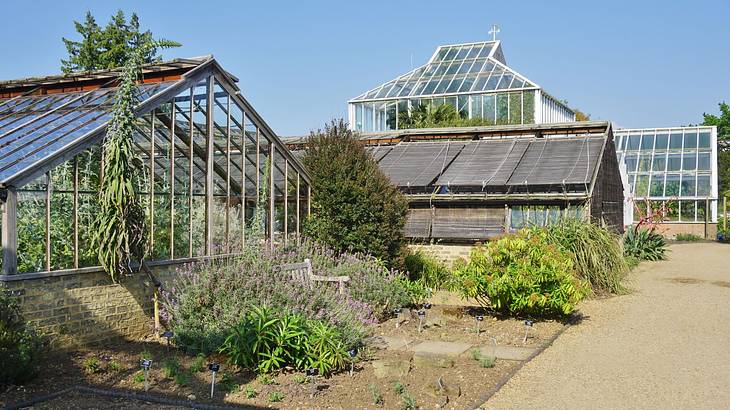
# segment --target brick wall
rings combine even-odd
[[[703,238],[712,240],[716,238],[717,230],[717,223],[708,223],[707,228],[707,237],[705,238],[705,223],[663,223],[658,230],[667,238],[674,239],[678,233],[693,234]]]
[[[413,250],[420,250],[433,256],[450,266],[458,259],[463,259],[468,260],[468,257],[473,245],[456,244],[408,244],[409,248]]]
[[[136,338],[149,334],[153,328],[153,285],[146,275],[140,274],[124,278],[117,284],[113,284],[106,273],[93,272],[24,280],[0,282],[0,286],[19,301],[24,318],[43,334],[49,337],[53,344],[60,346],[75,346],[102,343],[123,337]],[[156,269],[156,275],[169,277],[170,269]]]

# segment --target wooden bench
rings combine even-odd
[[[344,294],[345,287],[345,283],[350,281],[350,276],[323,276],[313,274],[312,267],[310,259],[305,259],[304,262],[287,264],[280,265],[277,270],[283,273],[290,273],[292,280],[300,282],[305,284],[311,288],[315,282],[324,282],[337,283],[340,294]]]

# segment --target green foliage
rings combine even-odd
[[[190,370],[195,373],[203,372],[206,368],[205,363],[206,365],[206,359],[205,355],[199,354],[198,354],[193,361],[190,366]]]
[[[307,377],[302,374],[295,374],[293,377],[293,381],[298,384],[302,384],[307,383],[308,380]]]
[[[41,355],[42,343],[40,338],[27,324],[20,315],[20,310],[16,301],[0,290],[0,358],[2,358],[2,366],[0,366],[0,384],[21,384],[30,380],[36,376]]]
[[[410,393],[406,392],[405,393],[401,395],[402,402],[404,410],[416,410],[418,407],[417,403],[415,399]]]
[[[384,403],[384,399],[382,394],[376,385],[371,383],[372,384],[369,384],[368,388],[371,394],[373,404],[378,406],[382,406]]]
[[[678,241],[689,242],[693,242],[700,241],[702,238],[699,236],[694,234],[688,233],[680,233],[676,235],[675,239]]]
[[[241,323],[252,305],[274,307],[280,311],[298,313],[308,320],[322,320],[336,327],[348,348],[359,345],[368,332],[367,325],[376,323],[378,317],[384,317],[394,308],[410,304],[410,297],[404,284],[396,278],[402,277],[398,272],[389,270],[373,257],[347,253],[338,254],[305,240],[300,246],[290,245],[269,250],[267,246],[249,243],[240,256],[223,260],[203,262],[178,268],[176,277],[162,293],[162,306],[161,315],[175,335],[175,343],[194,355],[200,352],[207,354],[218,350],[227,336],[228,327]],[[314,273],[327,276],[347,275],[352,279],[347,283],[345,294],[340,294],[335,287],[320,282],[310,288],[292,280],[290,273],[277,271],[277,267],[285,263],[300,262],[307,258],[311,259]]]
[[[403,394],[405,392],[405,388],[403,384],[399,381],[395,381],[393,385],[394,392],[399,395]]]
[[[174,374],[173,379],[175,384],[182,387],[189,386],[192,380],[192,375],[190,372],[183,370],[179,370]]]
[[[76,41],[62,38],[68,53],[68,59],[61,60],[63,72],[67,74],[74,72],[116,68],[124,65],[128,55],[135,49],[142,48],[141,61],[145,63],[155,62],[160,60],[157,54],[160,48],[179,47],[179,43],[167,40],[154,40],[152,34],[149,30],[141,32],[137,14],[133,13],[128,22],[123,12],[119,9],[104,28],[100,27],[91,13],[87,11],[84,22],[74,21],[75,29],[81,37],[81,41]]]
[[[627,230],[624,236],[624,251],[625,255],[634,257],[640,260],[656,261],[665,259],[665,255],[667,243],[664,237],[657,233],[647,229],[636,228]]]
[[[441,262],[432,256],[420,250],[416,250],[407,254],[404,259],[404,266],[409,275],[409,279],[413,281],[420,281],[426,287],[434,290],[438,290],[442,289],[447,290],[451,288],[453,279],[450,270]]]
[[[587,291],[587,284],[575,277],[572,258],[567,252],[553,245],[547,244],[537,236],[531,234],[529,230],[523,230],[515,234],[506,236],[501,239],[472,249],[469,262],[458,267],[454,272],[461,284],[459,289],[464,297],[476,298],[481,303],[498,311],[516,314],[541,315],[566,315],[571,313]]]
[[[249,386],[245,389],[244,393],[247,399],[252,399],[256,397],[258,393],[253,387]]]
[[[730,147],[730,133],[730,106],[725,101],[718,104],[720,113],[717,115],[704,113],[702,125],[709,126],[716,126],[718,130],[718,142],[724,142],[726,148],[718,150],[718,192],[722,193],[730,190]]]
[[[278,391],[274,391],[269,394],[268,399],[269,402],[280,402],[284,399],[284,395],[282,392]]]
[[[180,372],[181,368],[180,362],[175,358],[169,358],[163,362],[162,370],[165,377],[171,379],[173,378]]]
[[[257,374],[257,379],[261,384],[266,385],[276,385],[280,384],[276,381],[276,379],[270,375],[266,374]]]
[[[467,113],[460,113],[452,104],[441,104],[437,105],[431,104],[419,104],[411,109],[410,112],[404,111],[399,113],[398,124],[399,129],[429,128],[452,127],[476,126],[483,125],[494,125],[493,121],[487,119],[475,118],[467,119]]]
[[[140,360],[152,360],[153,357],[151,351],[144,349],[140,354]]]
[[[268,308],[253,307],[243,321],[231,329],[231,333],[224,342],[221,352],[227,355],[230,363],[262,373],[268,373],[289,366],[300,370],[306,368],[317,368],[321,374],[326,375],[345,367],[348,359],[347,348],[335,327],[320,321],[306,320],[299,314],[278,314]]]
[[[144,383],[145,379],[144,371],[140,370],[137,372],[136,372],[133,378],[133,382],[137,384],[139,384]]]
[[[725,220],[723,216],[718,216],[717,229],[718,236],[719,235],[724,235],[725,239],[725,241],[729,241],[730,239],[730,222],[729,220],[727,226],[729,227],[726,229],[724,228],[725,224]]]
[[[478,348],[471,351],[471,355],[474,360],[479,362],[480,365],[484,368],[493,368],[496,363],[496,358],[492,356],[483,356]]]
[[[403,230],[407,209],[405,198],[378,166],[343,120],[338,120],[326,125],[324,129],[310,135],[303,161],[311,175],[313,196],[312,205],[312,216],[305,222],[305,233],[311,238],[339,252],[348,251],[368,253],[391,264],[400,254],[404,243]]]
[[[104,152],[102,166],[105,171],[101,180],[99,196],[100,208],[93,225],[92,247],[98,250],[99,263],[115,282],[119,275],[130,274],[132,260],[141,261],[145,255],[146,217],[135,188],[140,182],[143,164],[133,146],[134,125],[135,117],[134,109],[137,91],[136,86],[139,68],[139,53],[129,56],[122,73],[119,86],[116,92],[114,104],[103,147]]]
[[[98,359],[94,357],[91,357],[84,360],[83,365],[84,368],[87,373],[99,373],[103,372],[103,367],[102,369],[101,363]]]
[[[432,294],[431,289],[426,286],[422,280],[413,281],[403,276],[398,276],[394,282],[405,289],[409,297],[408,303],[402,303],[396,306],[398,307],[405,306],[409,304],[416,305],[424,303]]]
[[[109,370],[114,372],[118,372],[122,370],[123,370],[123,366],[117,361],[113,360],[109,362],[108,367]]]
[[[558,222],[544,227],[537,227],[531,228],[532,234],[540,237],[546,242],[557,246],[570,253],[573,258],[573,264],[578,277],[588,281],[595,292],[617,294],[625,291],[621,283],[628,271],[621,246],[621,238],[607,229],[594,223],[576,219],[563,219]]]

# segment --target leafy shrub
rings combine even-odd
[[[409,275],[409,279],[413,281],[420,281],[428,288],[435,290],[442,289],[450,289],[452,282],[452,276],[450,270],[442,263],[430,255],[420,250],[418,250],[407,253],[404,259],[404,266]]]
[[[268,397],[269,402],[280,402],[283,400],[284,396],[285,395],[281,392],[277,391],[274,391],[270,393]]]
[[[309,237],[334,249],[338,252],[351,251],[367,253],[390,263],[400,255],[404,242],[403,230],[407,209],[405,198],[378,166],[343,120],[338,120],[326,125],[324,129],[310,135],[303,161],[312,178],[312,192],[316,192],[312,199],[312,215],[305,223],[305,232]]]
[[[98,359],[94,357],[91,357],[84,360],[83,365],[84,368],[87,373],[99,373],[104,372],[102,368],[101,363]]]
[[[232,328],[231,333],[226,339],[221,350],[233,364],[263,373],[274,371],[289,366],[300,370],[306,368],[317,368],[321,374],[327,375],[346,366],[348,357],[347,348],[341,335],[335,327],[322,321],[307,320],[301,315],[288,313],[278,314],[271,309],[254,307],[239,325]]]
[[[574,269],[579,277],[588,281],[594,291],[601,293],[620,293],[624,291],[621,283],[628,271],[628,267],[624,258],[621,246],[621,238],[604,227],[578,219],[564,219],[555,224],[551,224],[546,227],[532,227],[531,232],[549,243],[554,244],[569,252],[573,257]]]
[[[301,246],[276,247],[273,252],[266,246],[251,245],[244,249],[241,256],[225,260],[209,261],[179,268],[177,277],[162,294],[162,317],[174,331],[176,343],[191,353],[210,353],[216,351],[227,336],[228,328],[240,323],[252,305],[271,307],[301,315],[308,320],[322,320],[336,327],[348,346],[358,345],[367,332],[365,325],[373,324],[394,306],[405,306],[411,299],[404,285],[396,279],[402,275],[387,269],[373,257],[348,253],[340,255],[306,240]],[[289,274],[277,272],[277,267],[283,263],[300,262],[307,258],[312,260],[314,273],[331,276],[348,275],[352,279],[347,284],[347,291],[343,296],[334,288],[325,284],[317,284],[310,289],[293,280]]]
[[[688,233],[678,233],[675,238],[677,241],[692,242],[700,241],[702,238],[699,236],[694,234]]]
[[[176,358],[172,358],[165,360],[162,367],[163,375],[167,378],[171,379],[175,377],[181,370],[181,366],[179,362]]]
[[[513,314],[535,314],[539,315],[570,314],[576,305],[586,294],[587,284],[574,276],[572,257],[567,252],[553,245],[548,244],[525,229],[515,234],[506,236],[496,241],[474,248],[471,253],[469,262],[458,267],[455,272],[461,283],[460,290],[463,296],[475,298],[483,304],[501,312],[509,312]]]
[[[727,230],[724,229],[724,217],[722,216],[718,216],[717,229],[717,234],[718,238],[725,238],[721,240],[728,241],[730,241],[730,224],[728,224],[729,226]]]
[[[666,246],[667,246],[665,238],[661,235],[648,229],[629,229],[624,236],[624,251],[625,255],[634,257],[640,260],[656,261],[665,259]]]
[[[118,372],[122,370],[123,368],[122,364],[117,361],[113,360],[109,362],[108,367],[109,370],[114,372]]]
[[[27,324],[21,317],[19,307],[16,301],[0,290],[0,358],[2,358],[2,366],[0,366],[0,384],[19,384],[33,379],[37,373],[42,344],[40,338]]]
[[[244,393],[247,399],[252,399],[256,397],[258,393],[254,388],[250,386],[245,389]]]
[[[373,404],[376,405],[380,406],[384,404],[384,400],[382,394],[376,385],[371,383],[368,387],[371,394]]]
[[[206,358],[203,354],[198,354],[191,364],[190,367],[191,372],[196,373],[203,372],[206,368],[205,363],[206,365]]]
[[[174,383],[179,386],[184,387],[190,385],[192,379],[192,375],[191,373],[187,371],[182,370],[176,372],[173,377]]]

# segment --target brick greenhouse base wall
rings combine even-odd
[[[707,225],[707,237],[705,237],[705,223],[663,223],[659,229],[659,230],[666,238],[674,239],[676,235],[681,233],[688,234],[693,234],[706,239],[715,239],[717,232],[717,223],[711,223]]]
[[[450,267],[456,260],[461,259],[468,260],[469,254],[474,245],[468,244],[469,245],[461,244],[408,244],[409,248],[413,250],[420,250],[440,260]]]
[[[0,282],[0,287],[16,297],[20,304],[23,316],[39,331],[50,339],[53,345],[65,347],[98,344],[126,338],[137,338],[149,334],[153,329],[153,293],[154,287],[145,274],[139,274],[124,278],[117,284],[113,284],[107,274],[100,272],[95,273],[80,273],[62,276],[4,282]],[[154,273],[162,277],[169,277],[169,269],[159,269]]]

